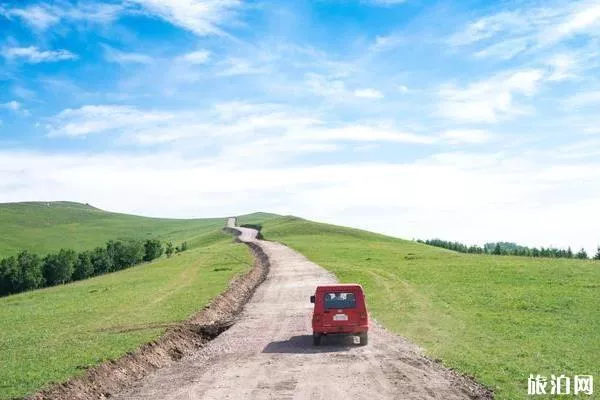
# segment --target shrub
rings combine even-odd
[[[111,241],[107,242],[106,248],[98,247],[92,251],[85,251],[78,253],[72,250],[62,249],[57,253],[49,254],[42,259],[38,256],[27,251],[23,251],[16,257],[10,257],[0,260],[0,296],[16,293],[37,288],[45,285],[50,286],[66,283],[72,280],[80,280],[133,266],[145,261],[150,261],[161,256],[164,251],[160,240],[134,241]],[[174,246],[169,242],[167,246],[167,254],[172,255]],[[180,248],[188,248],[185,241]]]
[[[15,257],[11,257],[0,260],[0,295],[5,295],[9,294],[14,293],[18,277],[18,268],[17,261]]]
[[[114,271],[123,269],[140,263],[144,258],[144,247],[141,242],[132,240],[130,241],[109,241],[107,244],[107,251],[112,261],[112,270]]]
[[[74,266],[74,270],[72,278],[74,280],[82,280],[87,278],[93,276],[94,272],[94,267],[92,263],[92,253],[89,251],[84,251],[78,255],[77,259]]]
[[[163,249],[162,245],[160,241],[155,239],[153,240],[147,240],[144,244],[144,261],[151,261],[155,259],[160,257],[163,253]]]
[[[44,258],[43,265],[43,274],[47,285],[52,286],[65,283],[70,281],[73,275],[75,263],[77,260],[77,254],[72,250],[61,249],[58,253],[49,255]]]
[[[167,257],[171,257],[174,251],[174,248],[172,242],[167,242],[165,252],[167,256]]]
[[[576,255],[577,258],[580,259],[588,259],[588,256],[586,250],[582,248]]]
[[[95,275],[99,275],[104,274],[110,272],[113,268],[113,263],[111,258],[106,248],[98,247],[91,253],[91,261],[93,269]]]
[[[44,284],[44,278],[42,270],[42,261],[40,257],[27,251],[22,251],[17,257],[17,275],[15,292],[18,292],[36,289]]]

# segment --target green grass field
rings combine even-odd
[[[108,212],[78,203],[62,202],[43,203],[8,203],[0,204],[0,258],[15,255],[22,250],[28,250],[43,255],[61,248],[67,248],[79,251],[102,245],[108,240],[123,239],[142,239],[155,238],[176,243],[186,240],[193,246],[197,244],[197,240],[206,240],[203,234],[223,227],[225,218],[197,219],[166,219],[152,218]],[[270,218],[269,214],[257,213],[247,217],[251,222],[259,218]]]
[[[365,287],[369,307],[373,316],[386,327],[422,346],[431,357],[442,359],[445,365],[471,375],[495,391],[497,399],[521,399],[527,397],[527,379],[530,373],[548,375],[600,374],[600,262],[557,259],[537,259],[516,257],[463,254],[358,230],[316,223],[292,217],[265,220],[262,233],[266,239],[283,242],[336,274],[342,282],[359,282]]]
[[[232,243],[231,237],[217,231],[197,237],[202,245],[168,259],[164,258],[137,267],[75,283],[0,298],[0,399],[7,399],[31,393],[52,381],[58,382],[84,372],[85,367],[96,365],[107,359],[114,359],[162,335],[167,324],[179,322],[199,310],[215,296],[225,290],[231,278],[247,269],[253,258],[244,245]]]
[[[226,218],[186,220],[159,219],[112,213],[77,203],[58,202],[54,203],[23,203],[0,204],[0,257],[12,255],[26,249],[42,255],[63,248],[82,250],[101,245],[111,239],[159,238],[176,242],[186,240],[191,249],[169,259],[164,258],[122,271],[70,284],[0,298],[0,399],[8,399],[34,392],[50,382],[60,382],[83,372],[85,368],[122,355],[160,336],[169,324],[180,322],[200,309],[225,288],[233,276],[246,270],[252,259],[245,246],[233,244],[230,236],[221,233]],[[250,223],[273,218],[271,214],[257,213],[244,217]]]

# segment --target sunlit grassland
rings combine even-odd
[[[0,399],[6,399],[31,393],[51,382],[59,382],[84,372],[85,368],[119,356],[159,337],[169,325],[183,320],[202,308],[215,296],[225,290],[232,277],[247,270],[253,261],[245,245],[232,243],[231,237],[216,230],[197,237],[198,246],[168,259],[164,258],[122,271],[70,284],[0,298]]]
[[[421,244],[348,228],[316,223],[292,217],[283,217],[265,221],[262,233],[266,239],[283,242],[336,274],[342,282],[359,282],[365,287],[369,308],[373,316],[386,327],[422,346],[430,357],[441,359],[445,365],[470,375],[494,390],[498,399],[527,398],[527,379],[530,373],[548,375],[600,374],[600,262],[591,261],[462,254]]]

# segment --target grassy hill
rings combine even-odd
[[[107,359],[114,359],[160,336],[169,325],[181,321],[202,308],[215,296],[226,289],[228,283],[233,276],[246,270],[253,259],[244,245],[232,243],[231,237],[218,232],[208,232],[202,239],[205,244],[168,259],[164,258],[140,266],[78,282],[0,298],[0,320],[2,324],[0,339],[0,399],[8,399],[34,392],[50,382],[59,382],[84,372],[85,367],[96,365]]]
[[[0,258],[15,255],[22,250],[28,250],[43,255],[63,247],[75,250],[83,250],[92,248],[112,239],[139,239],[156,238],[178,242],[185,240],[192,243],[204,233],[221,228],[224,224],[224,218],[199,219],[170,219],[152,218],[108,212],[83,204],[68,202],[30,202],[26,203],[8,203],[0,204]],[[261,213],[247,216],[248,220],[267,219],[272,215]]]
[[[163,258],[132,268],[82,281],[0,298],[0,399],[12,399],[34,392],[50,382],[59,382],[84,372],[86,367],[96,365],[107,359],[114,359],[160,336],[169,325],[181,321],[202,308],[215,296],[223,291],[233,276],[247,270],[253,259],[244,245],[232,243],[231,236],[221,233],[226,218],[187,220],[157,219],[105,212],[82,204],[61,202],[57,203],[30,203],[0,204],[0,257],[14,254],[25,248],[43,254],[63,247],[80,250],[104,244],[108,239],[157,237],[165,240],[188,241],[191,249],[169,259]],[[257,213],[244,217],[252,223],[273,218],[271,214]]]
[[[474,376],[481,382],[494,389],[498,399],[527,398],[527,379],[530,373],[547,375],[564,373],[568,376],[587,374],[600,376],[600,311],[600,263],[592,261],[461,254],[438,248],[354,229],[312,222],[293,217],[282,217],[264,221],[262,233],[266,239],[283,242],[336,274],[342,282],[359,282],[365,287],[369,308],[374,317],[387,328],[410,339],[423,347],[431,357],[442,359],[445,365]]]
[[[312,222],[297,218],[258,213],[240,217],[241,224],[262,224],[264,238],[285,243],[336,274],[344,282],[360,282],[366,288],[370,310],[375,318],[389,329],[411,339],[422,346],[430,356],[442,359],[446,365],[472,375],[495,390],[498,399],[526,398],[528,374],[600,374],[598,335],[600,331],[600,263],[592,261],[459,254],[455,252],[354,229]],[[100,245],[108,239],[157,237],[163,240],[188,241],[192,249],[170,259],[163,258],[137,267],[71,284],[0,298],[0,399],[7,399],[31,393],[49,383],[83,373],[84,368],[121,355],[159,336],[169,324],[182,320],[199,309],[224,289],[231,278],[247,268],[251,258],[245,246],[231,243],[231,238],[220,233],[226,218],[187,220],[159,219],[112,213],[75,203],[18,203],[0,205],[0,258],[27,249],[43,254],[64,247],[80,250]]]

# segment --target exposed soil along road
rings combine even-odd
[[[362,347],[354,345],[351,338],[344,340],[327,336],[319,348],[312,345],[311,317],[312,305],[309,300],[317,284],[336,283],[334,276],[298,253],[281,244],[256,240],[256,230],[237,228],[240,232],[239,240],[258,242],[270,259],[271,269],[266,281],[259,287],[235,324],[192,357],[185,358],[173,366],[159,370],[128,391],[113,397],[119,399],[330,399],[348,398],[357,399],[452,399],[489,398],[489,393],[473,382],[450,371],[422,356],[417,348],[401,338],[391,334],[372,322],[369,334],[369,345]]]

